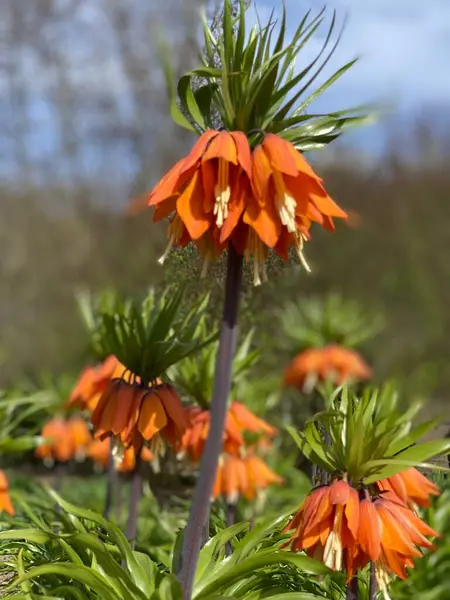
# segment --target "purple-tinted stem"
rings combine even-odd
[[[369,596],[369,600],[377,600],[378,596],[378,584],[376,576],[375,566],[375,562],[371,562],[370,565],[370,579]]]
[[[357,577],[353,577],[348,584],[347,588],[346,599],[347,600],[358,600],[358,581]]]
[[[142,483],[140,471],[141,463],[140,453],[136,452],[136,464],[132,476],[130,500],[127,525],[125,534],[133,550],[135,545],[137,529],[138,507],[142,492]]]
[[[114,490],[116,482],[117,477],[117,473],[115,467],[114,458],[112,448],[112,441],[110,441],[109,457],[108,461],[107,480],[104,513],[104,518],[109,520],[111,512],[113,503]]]
[[[223,313],[215,375],[213,395],[211,403],[211,417],[210,428],[204,451],[202,456],[199,475],[195,489],[188,522],[185,530],[178,577],[183,591],[183,600],[190,600],[204,530],[209,514],[209,507],[221,451],[227,411],[227,403],[230,390],[233,358],[236,347],[239,300],[242,280],[242,259],[230,244],[228,255],[228,259]]]
[[[227,503],[226,516],[226,524],[227,528],[228,528],[235,524],[236,520],[236,511],[237,507],[235,503],[231,504]],[[226,556],[230,556],[232,552],[232,547],[231,542],[227,542],[226,547],[226,551],[225,549]]]

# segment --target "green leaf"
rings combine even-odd
[[[243,578],[253,575],[256,570],[263,569],[267,569],[272,566],[286,564],[297,568],[306,573],[316,575],[323,575],[327,574],[331,571],[321,563],[306,556],[287,551],[263,551],[245,559],[238,564],[230,567],[225,563],[222,567],[209,576],[204,578],[195,588],[193,596],[193,600],[199,600],[207,597],[214,592],[216,593],[222,589]]]
[[[197,103],[197,101],[191,86],[191,75],[185,75],[179,79],[178,86],[178,95],[182,105],[196,123],[205,131],[206,128],[204,117]]]

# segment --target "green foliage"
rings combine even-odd
[[[167,555],[156,562],[145,552],[132,550],[119,528],[92,511],[80,508],[65,501],[55,492],[49,490],[44,494],[38,493],[26,502],[17,500],[23,516],[10,520],[12,527],[0,532],[0,549],[8,556],[2,567],[3,572],[16,575],[7,588],[13,596],[74,599],[138,600],[177,599],[181,597],[179,586],[173,575],[177,562],[180,543],[176,542],[171,556]],[[192,597],[197,600],[216,597],[251,598],[269,597],[274,598],[291,592],[290,581],[300,593],[308,591],[313,597],[332,598],[326,591],[332,584],[325,566],[303,555],[284,551],[280,547],[287,536],[278,532],[286,520],[286,516],[278,516],[260,523],[249,532],[249,523],[238,523],[227,529],[222,529],[208,541],[201,552]],[[232,556],[226,556],[226,545],[232,543]],[[326,577],[323,583],[311,578],[318,575]]]
[[[388,386],[380,390],[367,388],[360,398],[345,386],[336,390],[329,399],[329,410],[318,415],[307,423],[304,430],[298,433],[293,429],[289,430],[306,457],[321,468],[330,473],[337,472],[347,473],[351,481],[369,484],[395,474],[412,466],[430,466],[426,461],[438,455],[450,453],[450,439],[416,443],[426,433],[436,426],[437,421],[433,419],[415,427],[412,422],[421,407],[420,403],[413,404],[407,412],[399,407],[399,395]],[[319,422],[329,437],[331,444],[324,444],[318,425]]]
[[[289,302],[279,312],[279,318],[283,332],[282,343],[283,349],[291,348],[292,355],[311,347],[322,347],[333,342],[349,348],[355,348],[367,340],[373,338],[383,328],[383,318],[379,315],[371,315],[358,302],[347,300],[335,293],[322,298],[316,297],[303,297],[299,300]]]
[[[231,0],[225,0],[220,27],[216,20],[211,27],[204,18],[204,46],[203,65],[182,76],[178,82],[177,93],[180,104],[176,102],[172,71],[164,50],[161,54],[169,93],[171,115],[176,123],[194,132],[214,127],[215,108],[220,115],[223,126],[230,130],[240,130],[252,135],[255,142],[260,138],[260,131],[277,133],[302,150],[316,149],[324,146],[339,136],[345,128],[368,122],[364,107],[325,114],[304,114],[310,104],[353,66],[354,60],[344,65],[315,90],[311,91],[311,86],[326,66],[337,48],[341,36],[332,44],[337,15],[333,15],[322,47],[314,59],[299,73],[295,75],[295,60],[324,22],[324,9],[311,19],[309,11],[301,20],[290,41],[286,44],[287,17],[284,5],[277,35],[275,31],[277,23],[272,18],[264,25],[258,23],[247,33],[245,14],[247,7],[244,1],[240,0],[237,14],[233,13]]]
[[[192,304],[189,310],[184,309],[182,289],[168,288],[160,294],[152,289],[141,303],[130,299],[124,300],[116,297],[105,310],[100,309],[94,321],[96,325],[93,334],[104,355],[112,354],[133,373],[138,376],[145,382],[153,382],[164,375],[172,365],[198,351],[216,339],[216,333],[200,340],[201,331],[200,327],[207,315],[206,311],[209,298],[205,295]]]

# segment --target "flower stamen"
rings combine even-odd
[[[213,213],[216,217],[216,224],[218,228],[222,227],[225,220],[228,216],[228,205],[231,195],[231,189],[229,183],[229,163],[225,160],[219,157],[218,162],[218,179],[214,188],[214,192],[216,203],[215,202]]]

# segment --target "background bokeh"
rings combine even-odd
[[[0,386],[10,386],[25,378],[35,379],[47,371],[76,373],[85,362],[86,336],[80,324],[74,295],[81,287],[96,290],[110,287],[130,293],[143,291],[158,280],[178,278],[179,257],[174,257],[165,271],[155,262],[165,247],[165,229],[152,223],[150,213],[131,218],[122,213],[128,199],[146,192],[169,165],[179,158],[193,140],[171,122],[157,48],[162,35],[169,48],[176,73],[196,64],[197,16],[201,1],[43,0],[4,0],[0,7],[0,19],[8,36],[0,82],[0,180]],[[388,42],[392,63],[383,59],[389,75],[382,78],[374,66],[382,70],[381,50],[382,16],[390,22],[385,3],[370,2],[366,13],[353,2],[344,3],[350,18],[342,53],[338,51],[328,74],[353,55],[364,54],[346,88],[343,82],[324,96],[319,107],[342,109],[369,100],[393,101],[385,120],[312,157],[333,196],[344,207],[356,213],[350,228],[340,225],[334,237],[315,230],[316,243],[306,250],[314,273],[308,276],[291,267],[273,275],[269,284],[247,292],[245,307],[264,335],[277,335],[271,312],[289,299],[335,292],[360,303],[370,313],[383,313],[387,327],[364,350],[378,377],[400,378],[410,392],[427,394],[435,411],[448,413],[450,301],[450,264],[446,256],[450,238],[450,147],[448,143],[449,115],[444,107],[448,83],[441,71],[412,63],[421,46],[426,55],[443,31],[425,22],[420,39],[406,35],[398,45]],[[422,13],[409,9],[420,3],[411,0],[395,13],[405,30],[419,26]],[[214,289],[218,285],[215,271],[200,285]],[[257,3],[263,19],[268,2]],[[366,25],[367,35],[352,35]]]

